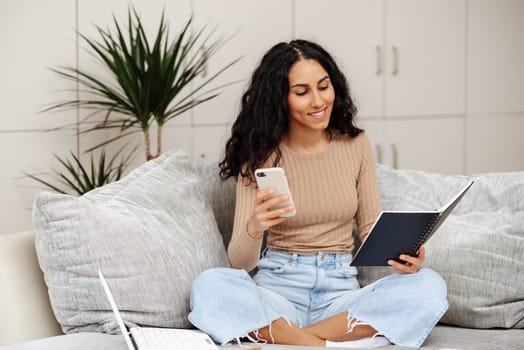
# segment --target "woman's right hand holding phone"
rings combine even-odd
[[[262,238],[264,231],[273,226],[285,221],[288,218],[281,216],[293,210],[294,206],[288,206],[281,208],[276,208],[277,204],[284,202],[288,199],[287,195],[276,196],[267,200],[263,200],[271,196],[275,193],[275,188],[268,188],[263,190],[259,190],[258,189],[253,212],[247,223],[247,231],[250,236],[254,238]]]

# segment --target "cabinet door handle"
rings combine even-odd
[[[377,163],[382,163],[383,157],[382,153],[382,149],[380,145],[381,144],[376,144],[375,147],[377,159]]]
[[[396,46],[392,46],[392,60],[393,62],[392,75],[397,75],[398,73],[398,49]]]
[[[394,169],[398,169],[398,149],[396,145],[395,144],[391,144],[392,158],[392,166]]]
[[[381,46],[377,45],[376,48],[376,75],[378,75],[382,74],[382,53]]]

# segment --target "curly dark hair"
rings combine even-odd
[[[232,134],[226,145],[224,160],[219,163],[221,179],[240,176],[252,180],[255,170],[263,165],[274,152],[275,156],[273,167],[278,165],[282,155],[279,146],[282,137],[288,131],[289,123],[288,99],[289,89],[288,73],[293,64],[299,60],[312,59],[318,62],[327,72],[335,92],[335,99],[327,131],[331,136],[335,130],[340,134],[348,134],[354,137],[363,131],[354,125],[354,119],[357,109],[350,95],[348,83],[344,75],[340,70],[329,53],[316,43],[304,40],[293,40],[288,43],[282,42],[275,45],[265,54],[252,76],[248,87],[242,98],[240,111],[237,118],[232,127]]]

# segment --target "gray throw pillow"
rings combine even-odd
[[[229,266],[223,243],[207,195],[189,157],[182,151],[171,151],[141,166],[119,181],[107,185],[79,197],[49,193],[40,193],[35,200],[33,211],[37,254],[49,291],[52,308],[65,333],[89,331],[118,333],[117,324],[97,276],[98,267],[103,271],[123,318],[128,325],[186,328],[191,326],[187,319],[190,291],[193,280],[203,270],[218,266]]]
[[[449,176],[413,170],[395,170],[387,166],[377,165],[377,173],[382,202],[384,210],[435,210],[446,204],[469,180],[475,180],[474,184],[452,213],[436,233],[426,244],[426,266],[440,273],[447,283],[449,308],[441,322],[465,327],[482,328],[502,327],[507,328],[524,328],[524,200],[524,172],[479,174],[470,176]],[[366,285],[390,272],[389,268],[366,267],[359,269],[361,285]]]
[[[233,227],[235,206],[236,194],[236,181],[233,177],[223,181],[219,176],[218,162],[205,159],[199,159],[195,164],[195,169],[201,181],[201,185],[207,199],[212,207],[219,230],[222,235],[224,246],[227,247],[231,238]]]

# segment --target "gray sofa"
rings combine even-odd
[[[189,327],[186,316],[188,309],[187,300],[192,279],[201,271],[211,266],[228,266],[224,248],[230,237],[234,204],[234,182],[221,182],[216,175],[216,164],[203,162],[193,164],[183,152],[170,152],[138,168],[121,181],[79,198],[43,193],[35,200],[34,219],[35,231],[0,235],[0,350],[40,349],[127,349],[96,277],[96,267],[102,267],[127,323],[157,326]],[[524,349],[524,200],[524,172],[457,176],[446,176],[417,171],[395,170],[378,164],[377,171],[384,209],[404,210],[433,209],[442,205],[468,180],[475,179],[475,185],[434,237],[427,244],[427,266],[439,272],[447,282],[450,308],[423,345],[423,349]],[[381,268],[366,268],[359,271],[361,284],[365,285],[391,271]],[[265,345],[269,349],[291,349],[296,347]],[[237,348],[239,345],[227,345],[220,348]],[[391,345],[388,349],[403,348]]]

